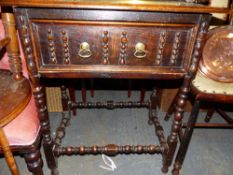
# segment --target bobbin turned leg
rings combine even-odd
[[[195,101],[195,103],[194,105],[188,121],[187,126],[183,135],[179,148],[175,161],[174,166],[172,171],[173,175],[179,175],[179,172],[181,168],[186,155],[187,151],[192,135],[194,126],[196,122],[198,116],[200,103],[199,101]]]
[[[159,142],[161,147],[163,151],[161,152],[163,157],[163,159],[167,157],[166,156],[168,151],[168,145],[166,141],[166,137],[165,137],[163,128],[160,123],[157,114],[157,106],[158,98],[157,100],[156,90],[154,89],[151,95],[150,100],[149,113],[149,117],[148,124],[150,125],[154,125],[155,129],[155,133],[158,137]],[[165,170],[164,172],[166,172]]]
[[[191,77],[187,75],[184,80],[183,86],[180,88],[177,101],[176,104],[176,110],[175,115],[173,121],[171,132],[167,140],[168,145],[169,147],[168,151],[164,157],[163,158],[163,163],[162,172],[167,173],[168,171],[168,167],[171,165],[175,151],[177,146],[178,138],[178,134],[181,128],[181,123],[183,116],[184,107],[188,96],[189,90],[189,86],[191,79]]]
[[[36,60],[34,53],[35,53],[34,50],[31,37],[29,24],[30,24],[28,17],[29,16],[25,16],[26,12],[22,10],[21,12],[18,12],[17,17],[17,24],[20,35],[21,42],[23,47],[26,52],[25,51],[25,56],[28,67],[27,66],[30,79],[32,86],[32,90],[37,108],[41,127],[43,140],[42,141],[44,149],[46,159],[48,166],[51,170],[52,174],[56,175],[57,174],[57,165],[56,158],[53,152],[54,144],[54,142],[51,136],[50,126],[47,108],[46,104],[45,91],[44,87],[40,83],[40,79],[41,75],[38,71],[35,60]]]
[[[46,106],[45,95],[45,91],[43,86],[39,86],[33,87],[33,92],[37,108],[38,110],[39,108],[39,117],[42,129],[42,135],[43,139],[42,141],[45,155],[48,166],[51,170],[51,174],[53,175],[57,175],[58,174],[57,167],[57,157],[55,156],[53,151],[54,147],[54,142],[51,136],[50,126],[47,108]],[[35,78],[34,76],[33,78]],[[35,79],[34,81],[36,81]]]
[[[71,101],[76,101],[75,92],[75,88],[73,86],[69,86],[68,88],[69,92],[69,96]],[[76,116],[77,114],[76,110],[74,110],[76,109],[72,110],[73,115]]]
[[[156,94],[156,90],[154,88],[150,97],[150,110],[148,123],[149,125],[153,125],[154,124],[153,119],[152,111],[154,114],[154,116],[155,114],[157,118],[157,100],[156,96],[157,98]]]
[[[66,88],[63,84],[61,87],[61,97],[62,103],[63,111],[67,111],[68,109],[68,104],[69,98],[67,94]]]
[[[42,169],[43,163],[43,162],[41,158],[41,154],[39,149],[37,149],[29,153],[24,154],[24,158],[26,162],[28,169],[33,175],[42,175],[44,174]]]
[[[208,25],[211,18],[210,16],[202,16],[200,19],[200,23],[198,31],[197,38],[195,43],[194,50],[192,56],[191,66],[189,67],[188,74],[185,75],[182,87],[179,90],[178,97],[176,105],[176,109],[170,134],[167,139],[168,146],[169,148],[167,153],[164,157],[163,162],[163,166],[162,170],[163,172],[167,172],[168,171],[168,167],[171,165],[175,151],[177,146],[178,138],[178,133],[180,132],[183,116],[184,107],[186,103],[188,95],[191,82],[192,79],[194,78],[197,71],[198,65],[200,59],[204,44],[204,40],[208,30]]]

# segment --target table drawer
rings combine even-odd
[[[36,42],[39,43],[38,48],[40,51],[40,66],[54,65],[58,66],[73,65],[118,65],[141,66],[166,66],[170,67],[183,68],[191,43],[190,37],[193,29],[193,25],[171,24],[164,25],[153,23],[136,23],[130,22],[126,23],[114,22],[75,21],[65,21],[37,20],[32,22],[36,31]]]
[[[15,11],[19,15],[18,24],[23,27],[20,16],[27,14],[31,38],[38,70],[41,74],[46,76],[75,77],[135,77],[149,78],[158,77],[182,77],[187,71],[190,64],[194,46],[197,35],[201,14],[191,14],[185,13],[179,14],[173,13],[153,12],[131,11],[74,9],[42,9],[28,8],[26,12],[24,9],[19,8]]]

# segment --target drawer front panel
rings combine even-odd
[[[155,23],[115,22],[73,21],[51,20],[32,20],[35,42],[40,44],[36,44],[39,60],[40,67],[53,66],[58,66],[63,67],[69,65],[73,66],[78,65],[114,65],[137,66],[150,66],[183,69],[188,63],[193,44],[192,37],[194,25],[189,24],[163,24]]]

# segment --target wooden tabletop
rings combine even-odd
[[[175,12],[180,12],[203,13],[223,13],[227,14],[231,12],[228,8],[224,8],[212,7],[198,4],[181,2],[176,1],[154,0],[0,0],[0,5],[3,6],[8,6],[31,7],[38,7],[65,8],[77,8],[100,9],[106,9],[125,10],[129,10],[150,11],[154,11]]]
[[[10,72],[5,70],[0,70],[0,100],[0,127],[3,127],[15,118],[16,118],[19,113],[22,112],[30,100],[31,96],[31,88],[29,83],[27,79],[23,79],[19,81],[13,80]]]

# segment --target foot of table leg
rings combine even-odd
[[[179,175],[181,167],[182,166],[180,162],[176,160],[175,161],[174,166],[172,171],[172,175]]]
[[[168,171],[168,167],[164,165],[163,166],[161,169],[161,170],[163,173],[167,173]]]

